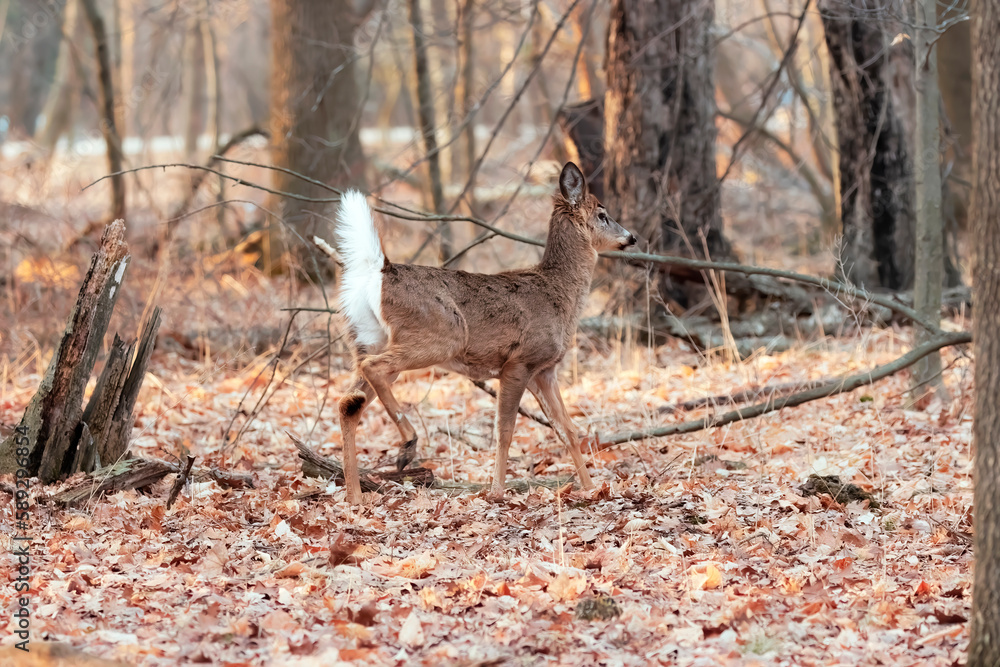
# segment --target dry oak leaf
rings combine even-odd
[[[721,572],[715,563],[709,562],[694,564],[689,568],[688,573],[691,584],[693,590],[704,590],[715,589],[722,585],[723,579]]]
[[[587,588],[587,581],[585,576],[579,575],[571,575],[566,571],[562,571],[555,579],[548,584],[547,591],[556,601],[567,601],[574,600],[580,596]]]
[[[426,552],[417,556],[408,558],[397,562],[375,568],[372,569],[383,576],[394,576],[412,579],[419,579],[428,575],[437,565],[437,558],[430,552]]]
[[[420,647],[424,644],[425,639],[421,623],[414,610],[410,614],[404,622],[399,632],[398,638],[400,642],[412,648]]]
[[[297,577],[305,570],[305,566],[300,561],[294,561],[275,572],[275,577],[280,578],[292,578]]]

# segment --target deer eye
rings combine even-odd
[[[603,212],[599,212],[598,217],[599,221],[604,224],[607,224],[607,219],[608,221],[606,214]]]

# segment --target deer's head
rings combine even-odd
[[[585,231],[594,249],[599,252],[606,250],[622,250],[636,243],[636,238],[612,219],[597,197],[590,193],[583,174],[575,163],[569,162],[564,166],[559,179],[560,191],[567,204],[575,223]]]

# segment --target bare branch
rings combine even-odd
[[[946,347],[970,343],[973,337],[969,331],[941,333],[894,360],[869,371],[834,379],[817,387],[798,393],[769,399],[757,404],[699,420],[635,431],[618,433],[600,440],[603,445],[621,444],[627,442],[695,432],[753,418],[788,407],[792,407],[854,390],[904,370],[930,354]]]

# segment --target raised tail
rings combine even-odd
[[[382,320],[381,307],[382,273],[386,260],[374,222],[371,210],[363,194],[356,190],[348,190],[342,196],[335,230],[339,254],[343,263],[343,270],[339,293],[340,312],[347,318],[357,344],[378,347],[387,340],[387,328]]]

